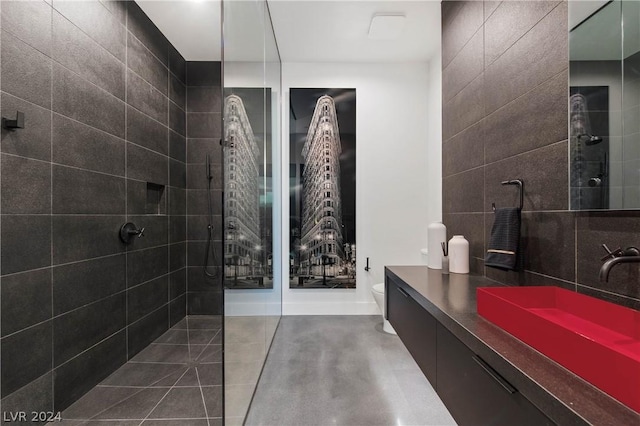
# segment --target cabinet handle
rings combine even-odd
[[[482,369],[502,386],[509,394],[513,394],[517,392],[517,389],[515,388],[496,372],[492,367],[479,357],[474,355],[472,358]]]
[[[401,288],[397,286],[395,288],[406,298],[410,297],[409,296],[407,292]]]

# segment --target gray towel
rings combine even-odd
[[[521,213],[520,208],[499,208],[495,210],[495,216],[485,260],[485,265],[501,269],[512,270],[516,270],[520,235]]]

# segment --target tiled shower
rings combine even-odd
[[[221,246],[221,92],[221,67],[219,62],[187,62],[134,1],[60,1],[1,1],[0,6],[0,105],[3,118],[14,119],[18,111],[24,113],[24,129],[2,130],[0,176],[1,402],[2,412],[62,411],[128,361],[174,326],[174,334],[188,336],[186,315],[206,315],[198,349],[221,350],[222,279],[205,279],[203,272],[208,220],[205,163],[208,154],[213,168],[214,246]],[[126,246],[118,237],[121,226],[129,221],[145,231],[143,237]],[[208,381],[221,400],[221,356],[212,361],[218,378]],[[187,337],[175,345],[196,344]],[[195,362],[191,354],[180,361]]]
[[[187,62],[187,106],[186,111],[187,135],[186,182],[187,234],[186,239],[188,247],[187,274],[189,284],[187,292],[187,306],[189,315],[220,315],[222,311],[222,289],[221,256],[213,257],[210,249],[207,254],[207,227],[209,223],[208,199],[209,195],[212,202],[213,226],[212,240],[218,242],[222,240],[222,186],[221,103],[221,62],[201,61],[199,62]],[[207,192],[207,175],[208,171],[213,176],[210,196]],[[207,271],[216,278],[206,277],[202,272],[205,263],[208,263]],[[206,168],[208,157],[211,170]],[[216,253],[220,252],[218,246]]]

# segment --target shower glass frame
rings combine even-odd
[[[223,248],[221,257],[224,283],[224,380],[225,422],[243,424],[282,312],[282,292],[281,179],[281,140],[280,121],[282,74],[281,63],[267,2],[263,0],[245,1],[223,1],[222,26],[223,53],[222,58],[223,92],[222,106],[224,198],[223,211]],[[246,206],[241,210],[256,209],[254,200],[258,200],[259,232],[251,232],[256,226],[246,219],[255,216],[256,210],[244,217],[232,211],[242,201]],[[231,173],[247,176],[257,181],[245,181],[244,185],[237,179],[231,179]],[[244,244],[251,238],[256,239],[250,245]],[[238,156],[242,148],[245,157]],[[259,149],[250,149],[255,144]]]

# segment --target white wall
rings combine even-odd
[[[283,100],[282,135],[283,175],[288,176],[289,150],[289,89],[307,87],[356,88],[357,129],[356,156],[356,216],[357,276],[356,289],[325,290],[321,289],[289,289],[288,284],[283,284],[283,315],[321,314],[373,314],[379,312],[371,294],[372,285],[384,281],[384,265],[425,264],[419,249],[426,247],[426,231],[429,223],[441,219],[441,95],[440,62],[438,58],[431,63],[389,64],[323,63],[282,63]],[[282,228],[286,234],[289,228],[288,215],[284,214]],[[288,194],[288,179],[282,179],[282,194]],[[283,196],[283,212],[289,212],[289,199]],[[289,253],[288,236],[283,241],[283,253]],[[366,257],[370,258],[371,271],[364,272]],[[287,256],[283,256],[282,270],[288,271]]]
[[[442,147],[442,65],[440,51],[429,63],[428,104],[428,130],[427,145],[428,155],[427,188],[429,199],[427,216],[435,221],[442,220]],[[437,203],[432,201],[437,199]],[[426,236],[425,238],[425,248],[426,246]]]

